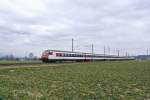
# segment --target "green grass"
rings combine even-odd
[[[9,60],[11,61],[7,60],[2,60],[1,59],[0,64],[6,65],[4,64],[23,64],[28,63],[26,64],[30,63],[28,64],[37,63],[41,63],[43,62],[36,60],[38,61],[13,61]]]
[[[149,100],[150,98],[150,62],[128,62],[97,62],[93,63],[71,64],[64,64],[56,66],[52,66],[32,68],[16,68],[4,69],[0,69],[0,100]]]

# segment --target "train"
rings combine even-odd
[[[66,51],[58,50],[46,50],[42,53],[41,60],[46,63],[62,62],[69,61],[75,62],[79,62],[94,61],[109,61],[124,60],[134,60],[134,58],[133,57],[119,56],[112,55],[100,54],[91,53],[79,52]]]

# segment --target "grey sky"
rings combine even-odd
[[[95,49],[95,53],[103,53],[103,49],[104,45],[110,46],[112,55],[116,53],[115,50],[120,49],[123,55],[127,50],[131,54],[143,54],[150,45],[150,5],[150,0],[0,0],[0,53],[12,53],[18,55],[25,55],[25,52],[33,52],[39,56],[43,50],[48,49],[71,50],[71,38],[75,38],[75,51],[81,51],[90,52],[91,49],[90,46],[93,42]]]

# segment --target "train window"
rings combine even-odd
[[[65,57],[67,57],[67,54],[65,54]]]
[[[65,57],[67,57],[67,54],[64,54]]]
[[[75,57],[75,54],[73,54],[73,57]]]
[[[56,53],[57,58],[58,57],[61,57],[63,55],[60,53]]]
[[[53,52],[50,52],[47,54],[52,55],[53,55]]]
[[[56,53],[56,56],[59,56],[59,53]]]
[[[64,57],[66,57],[66,54],[64,52]]]
[[[71,54],[69,54],[69,57],[71,57]]]

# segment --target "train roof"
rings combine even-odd
[[[62,52],[75,53],[79,53],[82,54],[80,53],[85,54],[93,54],[91,53],[79,52],[75,52],[62,50],[45,50],[47,51],[51,51],[58,52]],[[96,54],[99,55],[105,55],[103,54]],[[95,53],[94,52],[94,54],[95,54]]]

